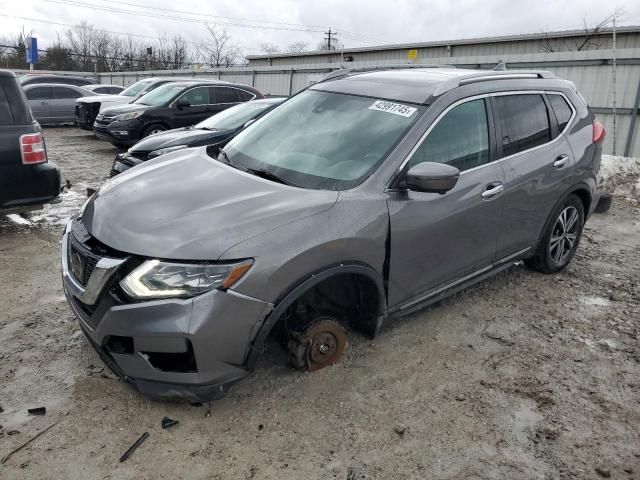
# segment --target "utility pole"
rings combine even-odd
[[[327,43],[327,49],[329,52],[332,48],[331,49],[332,36],[334,37],[336,36],[336,32],[332,32],[332,30],[333,29],[329,28],[328,32],[325,32],[325,39]]]
[[[616,81],[616,68],[617,64],[616,45],[616,17],[614,14],[613,21],[613,37],[612,41],[613,51],[612,68],[613,100],[613,107],[612,111],[613,115],[613,155],[616,156],[616,118],[617,114],[616,109],[617,105],[616,98],[617,94]]]

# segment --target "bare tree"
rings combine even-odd
[[[170,51],[169,49],[172,64],[170,68],[179,69],[188,67],[192,62],[192,53],[188,43],[180,34],[171,36],[170,47]]]
[[[85,21],[67,30],[66,34],[70,50],[79,69],[84,71],[93,70],[93,64],[91,54],[94,30],[92,26]]]
[[[317,46],[317,50],[326,51],[330,50],[332,51],[336,50],[340,50],[344,48],[344,43],[334,38],[332,42],[329,50],[329,47],[325,41],[320,42]]]
[[[287,52],[292,53],[301,53],[307,51],[308,47],[308,42],[299,41],[289,44],[287,47]]]
[[[280,53],[280,47],[272,43],[261,43],[260,48],[265,54],[270,55],[274,55]]]
[[[579,36],[573,41],[562,40],[555,38],[547,31],[544,32],[544,37],[541,43],[541,49],[543,52],[574,51],[581,51],[600,48],[603,30],[609,27],[614,21],[623,17],[626,13],[624,9],[618,8],[612,13],[593,26],[588,25],[586,19],[583,19],[583,35]]]
[[[231,37],[226,30],[218,30],[215,25],[206,24],[206,27],[210,37],[208,41],[201,46],[201,48],[205,62],[210,64],[215,67],[229,67],[241,61],[243,56],[241,50],[233,42]]]

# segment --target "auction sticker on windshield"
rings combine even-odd
[[[381,111],[398,115],[405,117],[409,117],[413,115],[417,109],[417,108],[405,105],[381,100],[376,100],[369,108],[369,109]]]

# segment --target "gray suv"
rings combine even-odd
[[[439,68],[370,69],[338,71],[286,101],[242,132],[221,150],[211,147],[185,149],[161,156],[108,181],[68,224],[61,245],[64,291],[90,342],[113,371],[147,395],[178,396],[197,401],[214,399],[252,370],[271,333],[280,335],[294,365],[311,371],[337,362],[346,345],[346,331],[353,329],[374,337],[387,319],[406,315],[523,260],[538,272],[553,273],[565,268],[576,252],[584,224],[598,202],[597,182],[604,131],[573,84],[541,71],[489,72]]]

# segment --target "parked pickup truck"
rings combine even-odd
[[[12,72],[0,70],[0,214],[12,213],[34,209],[55,200],[60,192],[60,174],[56,165],[48,161],[46,148],[40,125],[33,117],[22,89],[15,76]]]

